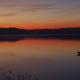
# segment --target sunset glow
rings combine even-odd
[[[0,0],[0,27],[15,27],[19,28],[34,29],[42,29],[46,28],[51,29],[55,28],[68,27],[80,27],[80,0]]]

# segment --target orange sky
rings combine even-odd
[[[0,27],[16,27],[21,28],[32,29],[36,29],[49,28],[47,29],[66,27],[80,27],[80,1],[72,0],[74,1],[70,0],[65,0],[67,1],[63,0],[17,0],[17,3],[16,0],[12,1],[14,0],[0,0]]]

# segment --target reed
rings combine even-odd
[[[37,76],[27,73],[22,74],[20,73],[14,73],[10,70],[6,73],[1,73],[0,76],[0,80],[39,80],[37,77]]]

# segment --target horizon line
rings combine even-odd
[[[28,29],[30,28],[26,29],[28,28],[23,28],[19,27],[21,28],[17,27],[0,27],[0,29],[9,29],[7,28],[14,29],[18,29],[31,30],[48,30],[59,29],[63,29],[74,28],[72,29],[76,28],[80,28],[80,27],[67,27],[55,28],[39,28],[41,29],[37,28],[32,29],[34,28],[30,29],[32,28]]]

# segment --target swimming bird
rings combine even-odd
[[[80,52],[78,50],[77,54],[78,52],[77,56],[80,56]]]

